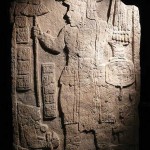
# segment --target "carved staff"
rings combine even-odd
[[[33,17],[33,28],[34,28],[38,27],[37,20],[37,16],[40,16],[45,14],[49,12],[46,6],[42,4],[41,4],[40,0],[38,0],[36,1],[31,4],[32,3],[28,4],[27,4],[26,8],[23,10],[22,14],[29,17]],[[38,39],[35,34],[33,38],[33,40],[34,48],[33,46],[34,52],[34,60],[35,76],[35,84],[36,84],[35,88],[36,92],[37,106],[40,107],[40,101],[41,93],[40,80],[39,73],[38,52]]]

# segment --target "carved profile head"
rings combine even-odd
[[[93,0],[75,0],[77,1],[73,0],[64,0],[64,3],[68,5],[69,7],[69,9],[67,13],[67,16],[69,20],[71,26],[74,26],[83,25],[86,18],[91,19],[96,19],[97,15],[96,8],[96,3],[101,1]]]
[[[69,9],[67,13],[67,16],[71,26],[78,26],[82,24],[83,24],[84,21],[86,17],[86,6],[87,8],[86,1],[84,0],[75,0],[77,1],[70,0],[66,0],[63,2],[69,6]]]

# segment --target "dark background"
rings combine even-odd
[[[9,23],[9,14],[10,2],[13,0],[2,0],[0,3],[0,150],[12,150],[12,114],[11,110],[12,106],[11,101],[11,73],[10,68],[11,62],[10,64],[11,56],[10,58],[11,51],[10,53],[11,43],[11,26]],[[141,32],[141,100],[139,105],[140,127],[139,129],[140,133],[140,150],[144,150],[148,147],[149,149],[150,141],[150,137],[149,139],[150,131],[150,0],[122,0],[127,4],[133,4],[139,7],[140,14]]]

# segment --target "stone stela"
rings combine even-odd
[[[138,107],[140,95],[140,34],[139,11],[136,6],[124,4],[121,0],[25,0],[15,0],[10,7],[11,11],[10,20],[12,24],[12,40],[11,57],[13,120],[13,149],[16,150],[109,150],[139,150],[139,122]]]

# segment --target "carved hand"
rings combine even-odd
[[[42,34],[41,30],[40,30],[39,26],[34,26],[32,29],[32,33],[33,37],[37,37]]]

